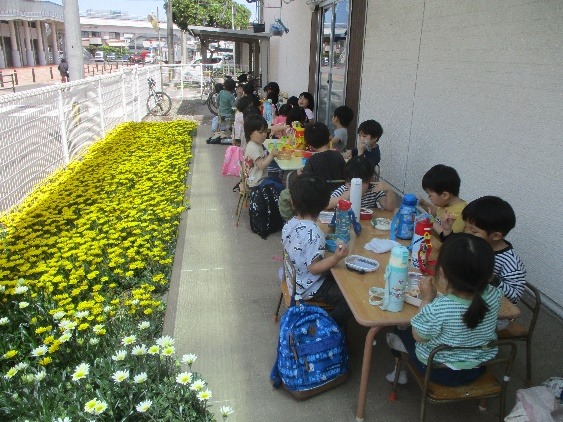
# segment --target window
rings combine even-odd
[[[88,31],[81,31],[81,37],[84,38],[89,38],[90,36],[90,32]]]
[[[101,32],[97,32],[93,31],[91,33],[91,37],[96,37],[101,38]]]
[[[120,39],[120,33],[118,32],[110,32],[109,34],[111,39],[118,39],[116,40]]]

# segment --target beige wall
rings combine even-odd
[[[507,236],[527,265],[528,280],[547,295],[547,302],[560,313],[563,308],[562,255],[563,225],[560,220],[563,195],[561,184],[563,157],[560,141],[563,132],[562,89],[563,15],[560,1],[521,2],[514,0],[487,0],[456,2],[445,0],[369,0],[363,64],[359,121],[374,117],[382,124],[385,132],[380,143],[382,151],[381,174],[402,192],[423,193],[420,184],[422,176],[433,164],[442,163],[456,167],[462,179],[461,196],[468,201],[487,194],[498,195],[511,203],[517,214],[517,227]]]

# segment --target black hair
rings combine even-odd
[[[273,91],[271,92],[279,96],[280,91],[279,84],[275,82],[270,82],[264,87],[264,91],[267,92],[268,90]]]
[[[247,141],[250,142],[250,139],[253,132],[258,131],[263,131],[268,128],[268,124],[266,120],[259,114],[251,114],[244,118],[244,131]]]
[[[254,86],[250,83],[245,83],[247,84],[243,84],[243,93],[246,95],[253,95],[254,93]]]
[[[287,116],[291,110],[292,107],[288,104],[284,104],[279,108],[278,113],[278,115],[281,116]]]
[[[331,193],[328,184],[321,178],[311,173],[303,173],[295,178],[290,185],[290,194],[293,206],[297,215],[303,217],[307,216],[317,218],[321,211],[327,207],[329,202]]]
[[[310,110],[314,110],[314,98],[312,94],[308,92],[302,92],[299,97],[303,97],[308,100],[308,107]]]
[[[251,104],[243,110],[243,118],[245,121],[247,117],[253,115],[257,115],[261,116],[261,113],[259,109],[255,106]],[[248,97],[251,98],[252,101],[252,97]]]
[[[422,179],[422,187],[425,191],[429,190],[439,194],[447,192],[455,196],[459,196],[459,193],[461,181],[457,171],[452,167],[440,164],[434,166],[426,172]]]
[[[470,223],[490,234],[494,232],[500,232],[504,238],[516,225],[516,219],[514,211],[509,203],[496,196],[484,196],[468,203],[462,212],[462,216],[463,220]]]
[[[294,121],[298,121],[302,124],[305,124],[307,120],[307,117],[304,109],[300,107],[296,106],[298,107],[292,107],[292,108],[289,112],[286,119],[286,124],[290,126],[291,126]]]
[[[223,84],[225,90],[230,92],[235,90],[236,86],[236,82],[232,79],[230,78],[226,78]]]
[[[367,120],[363,122],[358,126],[357,134],[361,132],[369,135],[375,139],[379,139],[383,133],[383,129],[380,123],[374,120]]]
[[[375,170],[374,166],[368,158],[362,155],[353,157],[345,164],[344,171],[344,177],[347,182],[350,182],[354,178],[360,178],[364,182],[370,182],[374,174]]]
[[[237,110],[241,112],[244,112],[249,106],[253,105],[253,98],[249,96],[243,96],[237,101],[236,106]]]
[[[335,109],[333,114],[339,120],[340,124],[344,127],[348,127],[349,125],[352,121],[354,117],[354,113],[352,109],[350,107],[344,106],[340,106]]]
[[[328,128],[325,123],[320,122],[316,122],[316,123],[305,126],[304,136],[305,142],[309,145],[316,149],[329,144],[330,140],[330,133]]]
[[[266,97],[266,100],[270,99],[272,102],[272,104],[276,105],[279,101],[279,95],[271,92],[272,93],[268,93]]]
[[[288,97],[287,104],[294,108],[297,107],[298,107],[298,97],[294,96]]]
[[[436,270],[442,270],[449,286],[460,292],[474,294],[467,310],[463,316],[463,320],[467,327],[471,329],[475,328],[481,323],[489,309],[481,295],[493,276],[494,264],[494,252],[487,240],[465,233],[455,233],[447,237],[442,245],[438,256]]]

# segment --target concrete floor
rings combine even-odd
[[[212,410],[217,414],[221,406],[230,404],[236,411],[228,420],[232,422],[291,421],[326,422],[354,421],[363,347],[366,330],[352,320],[349,324],[349,337],[351,341],[351,376],[346,383],[309,400],[298,402],[285,391],[273,389],[268,378],[276,353],[278,325],[271,321],[279,294],[278,270],[282,247],[278,233],[264,240],[250,231],[248,210],[244,208],[239,227],[234,227],[234,210],[239,196],[231,191],[238,179],[220,175],[226,146],[205,144],[210,134],[209,113],[199,102],[184,102],[179,109],[205,116],[195,139],[190,170],[189,209],[185,214],[181,225],[165,324],[165,332],[175,337],[177,354],[194,353],[199,357],[193,369],[203,375],[213,393]],[[373,358],[365,421],[395,421],[416,420],[420,404],[420,390],[412,380],[399,389],[399,401],[388,401],[390,386],[383,376],[393,368],[393,360],[384,341],[386,330],[378,334]],[[534,382],[539,383],[554,375],[562,375],[561,343],[563,323],[549,312],[542,310],[536,330],[534,350]],[[498,400],[491,400],[487,412],[479,412],[476,402],[429,406],[426,417],[430,421],[498,421]],[[507,414],[515,404],[515,390],[525,387],[525,349],[520,346],[508,395]]]

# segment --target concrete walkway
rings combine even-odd
[[[229,422],[293,421],[332,422],[354,421],[365,330],[352,320],[349,325],[349,336],[351,340],[351,377],[345,384],[314,398],[301,402],[294,400],[285,390],[274,390],[268,379],[276,352],[278,325],[271,321],[279,293],[278,269],[282,248],[278,233],[264,240],[249,229],[248,209],[244,209],[239,228],[234,228],[234,211],[238,196],[231,191],[238,179],[220,175],[226,146],[205,144],[210,132],[208,112],[197,101],[182,106],[192,113],[206,115],[194,141],[192,162],[190,168],[189,210],[185,214],[181,225],[165,324],[165,333],[175,336],[177,354],[196,353],[198,359],[193,369],[201,373],[213,393],[213,409],[217,415],[220,406],[229,405],[236,409]],[[378,334],[373,358],[365,421],[397,421],[416,420],[420,403],[420,390],[412,380],[399,390],[399,401],[393,403],[388,400],[390,388],[384,377],[393,367],[393,360],[387,348],[383,331]],[[561,341],[563,331],[562,322],[543,310],[539,320],[534,351],[534,380],[540,382],[554,375],[561,375]],[[491,400],[488,412],[480,412],[475,402],[428,406],[428,421],[498,421],[498,400]],[[525,367],[524,348],[520,347],[508,397],[507,413],[513,408],[516,388],[524,388]],[[546,338],[555,339],[550,345]]]

